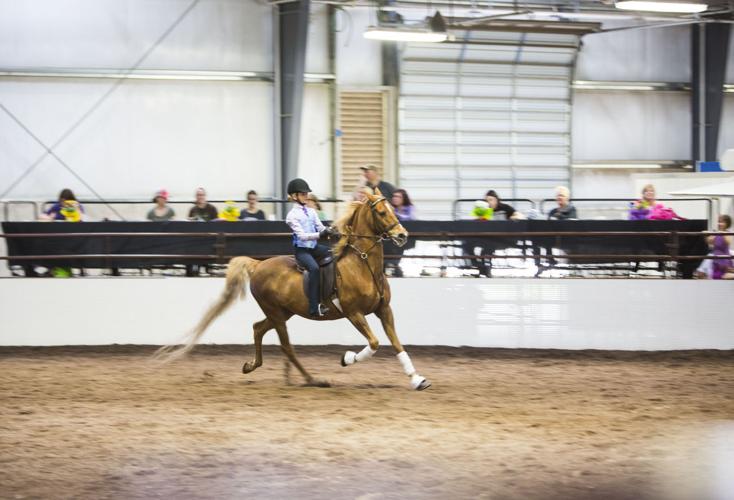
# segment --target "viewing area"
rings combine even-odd
[[[409,244],[401,250],[387,241],[384,246],[388,272],[400,276],[586,277],[604,276],[625,277],[690,278],[709,252],[703,232],[711,227],[711,219],[667,220],[624,220],[623,199],[576,199],[581,214],[605,212],[593,219],[564,220],[546,220],[551,200],[507,199],[529,217],[521,220],[466,220],[468,198],[453,202],[454,220],[426,220],[404,221],[403,225],[410,233]],[[28,201],[3,201],[3,236],[8,251],[2,257],[7,263],[11,275],[33,277],[51,275],[50,270],[60,267],[72,268],[75,276],[122,275],[222,275],[224,266],[231,257],[244,255],[260,258],[292,254],[291,232],[284,222],[273,219],[286,200],[261,200],[271,220],[251,222],[217,220],[212,222],[115,220],[90,221],[77,224],[33,221],[46,205]],[[87,211],[96,217],[113,219],[123,213],[133,218],[142,205],[149,206],[151,202],[121,201],[96,202],[81,200]],[[714,214],[711,198],[670,200],[697,213]],[[341,199],[322,200],[328,215],[334,214]],[[191,202],[170,202],[175,207]]]

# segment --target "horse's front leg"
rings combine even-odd
[[[375,313],[380,319],[383,327],[392,345],[395,349],[397,353],[397,357],[401,364],[405,373],[410,377],[410,383],[412,388],[416,390],[424,390],[432,385],[425,377],[419,375],[416,371],[409,356],[402,346],[398,338],[395,330],[393,313],[389,304],[383,301]]]
[[[341,365],[344,367],[351,365],[357,362],[365,361],[373,356],[376,352],[379,346],[379,342],[371,330],[364,315],[360,313],[355,313],[347,316],[348,319],[355,327],[368,341],[368,345],[358,353],[351,351],[346,351],[341,360]]]

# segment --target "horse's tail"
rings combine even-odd
[[[196,326],[187,336],[182,345],[165,345],[156,352],[154,358],[167,362],[180,358],[190,352],[213,321],[229,308],[229,307],[237,298],[244,299],[246,295],[247,283],[249,278],[254,272],[260,261],[247,257],[237,257],[230,260],[226,274],[225,288],[216,302],[212,304]]]

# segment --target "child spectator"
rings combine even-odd
[[[730,250],[732,246],[734,237],[730,235],[716,235],[707,237],[707,241],[711,249],[711,254],[715,256],[731,256]],[[733,262],[731,258],[726,258],[722,259],[711,259],[711,279],[730,279],[734,278],[734,271],[732,270]],[[731,217],[728,215],[720,215],[718,219],[718,231],[723,232],[729,232],[731,225]]]
[[[317,196],[309,192],[306,204],[308,207],[313,209],[318,213],[319,220],[324,221],[328,219],[327,215],[322,209],[322,207]]]
[[[83,219],[84,211],[83,206],[77,201],[73,191],[67,188],[60,192],[57,202],[47,209],[40,217],[41,220],[50,220],[59,221],[78,222]]]

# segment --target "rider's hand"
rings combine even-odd
[[[330,227],[326,227],[319,233],[319,237],[322,238],[324,238],[330,236],[333,232],[333,231]]]

